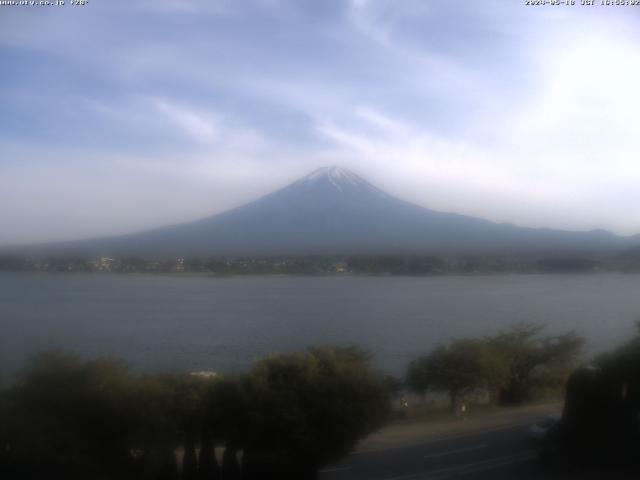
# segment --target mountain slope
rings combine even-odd
[[[476,218],[426,209],[390,196],[348,170],[337,167],[324,167],[282,189],[236,209],[195,222],[167,227],[131,235],[58,244],[46,247],[57,252],[72,252],[77,255],[204,256],[227,255],[395,253],[521,253],[525,252],[556,253],[590,253],[614,251],[630,246],[636,239],[619,237],[605,231],[577,232],[524,228],[508,224],[498,224]]]

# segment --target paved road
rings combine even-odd
[[[551,472],[543,467],[537,459],[537,445],[527,437],[527,427],[544,416],[559,411],[557,404],[507,412],[466,422],[428,425],[391,426],[364,442],[361,448],[340,463],[322,470],[320,474],[320,480],[442,480],[451,478],[470,479],[515,479],[519,480],[557,478],[574,478],[566,474]]]
[[[449,437],[432,438],[425,442],[380,450],[366,451],[355,453],[341,463],[321,472],[321,480],[415,480],[426,479],[433,480],[450,478],[454,476],[467,476],[471,478],[521,478],[521,475],[513,476],[515,472],[527,472],[535,467],[536,450],[527,438],[525,433],[526,425],[515,425],[469,434],[455,434]],[[502,472],[502,476],[496,476],[498,472]]]

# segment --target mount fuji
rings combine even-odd
[[[197,221],[123,236],[42,245],[39,249],[54,254],[92,255],[176,256],[260,255],[355,254],[440,254],[493,253],[500,254],[545,253],[605,253],[614,252],[640,243],[640,237],[620,237],[602,230],[583,232],[527,228],[497,223],[458,214],[438,212],[403,201],[384,192],[349,170],[338,167],[323,167],[280,190],[238,208]]]

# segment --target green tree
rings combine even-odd
[[[521,403],[532,398],[533,392],[537,385],[550,381],[563,384],[571,370],[577,365],[582,349],[585,340],[572,331],[557,336],[541,336],[544,326],[525,323],[518,324],[488,340],[489,345],[497,354],[501,355],[508,366],[508,377],[500,391],[500,402],[507,404]]]
[[[86,362],[75,356],[56,352],[39,354],[31,359],[14,387],[7,393],[8,411],[6,428],[9,445],[14,462],[24,478],[42,476],[45,471],[49,478],[107,478],[114,476],[125,478],[131,473],[132,461],[128,440],[135,423],[135,418],[130,408],[135,386],[129,371],[121,362],[110,359],[102,359]]]
[[[222,476],[224,480],[240,480],[243,476],[248,480],[251,478],[247,473],[246,469],[243,468],[243,473],[241,473],[240,466],[237,457],[237,450],[233,445],[227,444],[223,453],[222,466]]]
[[[246,376],[223,376],[215,379],[210,385],[203,398],[203,411],[204,425],[213,434],[213,438],[219,443],[238,445],[245,443],[250,429],[249,420],[249,405],[251,400],[246,388]]]
[[[304,353],[271,356],[257,363],[248,374],[209,381],[189,376],[169,375],[134,376],[121,362],[109,359],[86,361],[72,355],[56,353],[43,354],[31,360],[18,382],[0,396],[0,446],[10,447],[1,451],[4,470],[11,464],[11,476],[16,478],[113,479],[178,479],[175,449],[184,446],[183,478],[214,478],[220,474],[227,480],[240,477],[237,453],[243,452],[243,478],[249,480],[252,471],[261,479],[277,473],[278,478],[313,479],[318,466],[337,459],[349,452],[358,440],[380,425],[389,409],[386,381],[369,367],[369,357],[357,348],[316,348]],[[218,468],[214,454],[215,444],[226,446],[222,468]],[[196,461],[195,449],[201,437],[200,462]]]
[[[490,391],[500,387],[504,383],[507,373],[504,359],[491,348],[486,341],[479,339],[460,339],[451,341],[448,345],[441,345],[430,353],[415,360],[409,365],[407,376],[407,383],[414,390],[424,392],[428,389],[445,391],[449,394],[451,412],[454,413],[463,397],[476,390],[483,389]]]
[[[169,415],[175,420],[177,428],[173,440],[178,442],[178,446],[182,446],[184,450],[182,462],[182,480],[196,480],[198,473],[198,462],[196,452],[196,440],[205,423],[206,412],[204,406],[204,402],[212,382],[209,378],[197,375],[167,376],[172,393],[172,398]]]
[[[215,447],[210,433],[206,427],[202,431],[199,459],[198,480],[220,480],[220,469],[215,454]]]
[[[247,464],[253,472],[264,474],[264,469],[278,470],[281,478],[315,478],[317,467],[343,457],[355,446],[356,442],[378,427],[385,418],[389,407],[387,391],[382,377],[369,368],[369,355],[356,348],[314,348],[305,353],[271,356],[257,363],[246,380],[245,387],[251,402],[249,406],[250,435],[245,448]]]

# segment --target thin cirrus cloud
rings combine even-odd
[[[95,2],[84,8],[3,7],[0,16],[0,51],[5,88],[0,91],[0,150],[0,222],[9,227],[0,231],[0,244],[44,241],[128,232],[203,217],[251,200],[319,166],[336,162],[357,171],[392,193],[424,206],[526,225],[576,229],[606,228],[624,234],[640,233],[640,221],[627,214],[639,201],[640,165],[633,156],[640,150],[640,137],[634,133],[634,117],[640,106],[640,55],[633,47],[639,26],[632,8],[528,8],[518,2],[472,2],[366,0],[313,2],[270,0],[246,2],[188,0],[128,2]]]

